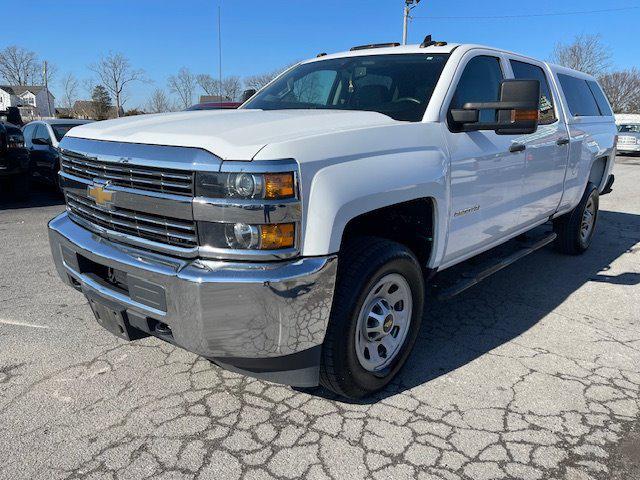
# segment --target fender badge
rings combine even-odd
[[[476,212],[480,209],[480,205],[474,205],[474,206],[461,210],[454,212],[454,217],[457,217],[465,215]]]

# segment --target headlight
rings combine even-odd
[[[294,172],[276,173],[266,173],[262,174],[250,173],[204,172],[196,173],[195,190],[196,195],[211,198],[270,199],[286,199],[295,197]]]
[[[295,223],[253,225],[242,223],[230,223],[198,222],[198,229],[200,245],[205,247],[240,250],[277,250],[291,248],[295,245]]]

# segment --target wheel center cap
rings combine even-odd
[[[389,314],[385,319],[383,325],[383,329],[385,333],[388,333],[391,329],[393,325],[393,315]]]

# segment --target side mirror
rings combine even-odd
[[[256,90],[254,89],[248,89],[243,92],[241,100],[242,102],[243,103],[250,99],[254,94],[255,96]]]
[[[539,80],[503,80],[500,87],[500,100],[496,102],[466,103],[461,109],[451,109],[450,114],[457,131],[466,132],[484,130],[494,130],[498,135],[517,134],[531,134],[537,130],[539,118],[540,84]],[[479,122],[480,110],[497,110],[497,122]]]
[[[48,139],[39,138],[35,138],[32,140],[32,144],[34,145],[45,146],[51,146],[52,144],[50,140]]]

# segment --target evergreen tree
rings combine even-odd
[[[108,92],[105,87],[101,85],[97,85],[93,90],[92,95],[92,100],[94,103],[94,116],[96,120],[104,120],[109,118],[109,112],[112,105],[112,101],[110,96]]]

